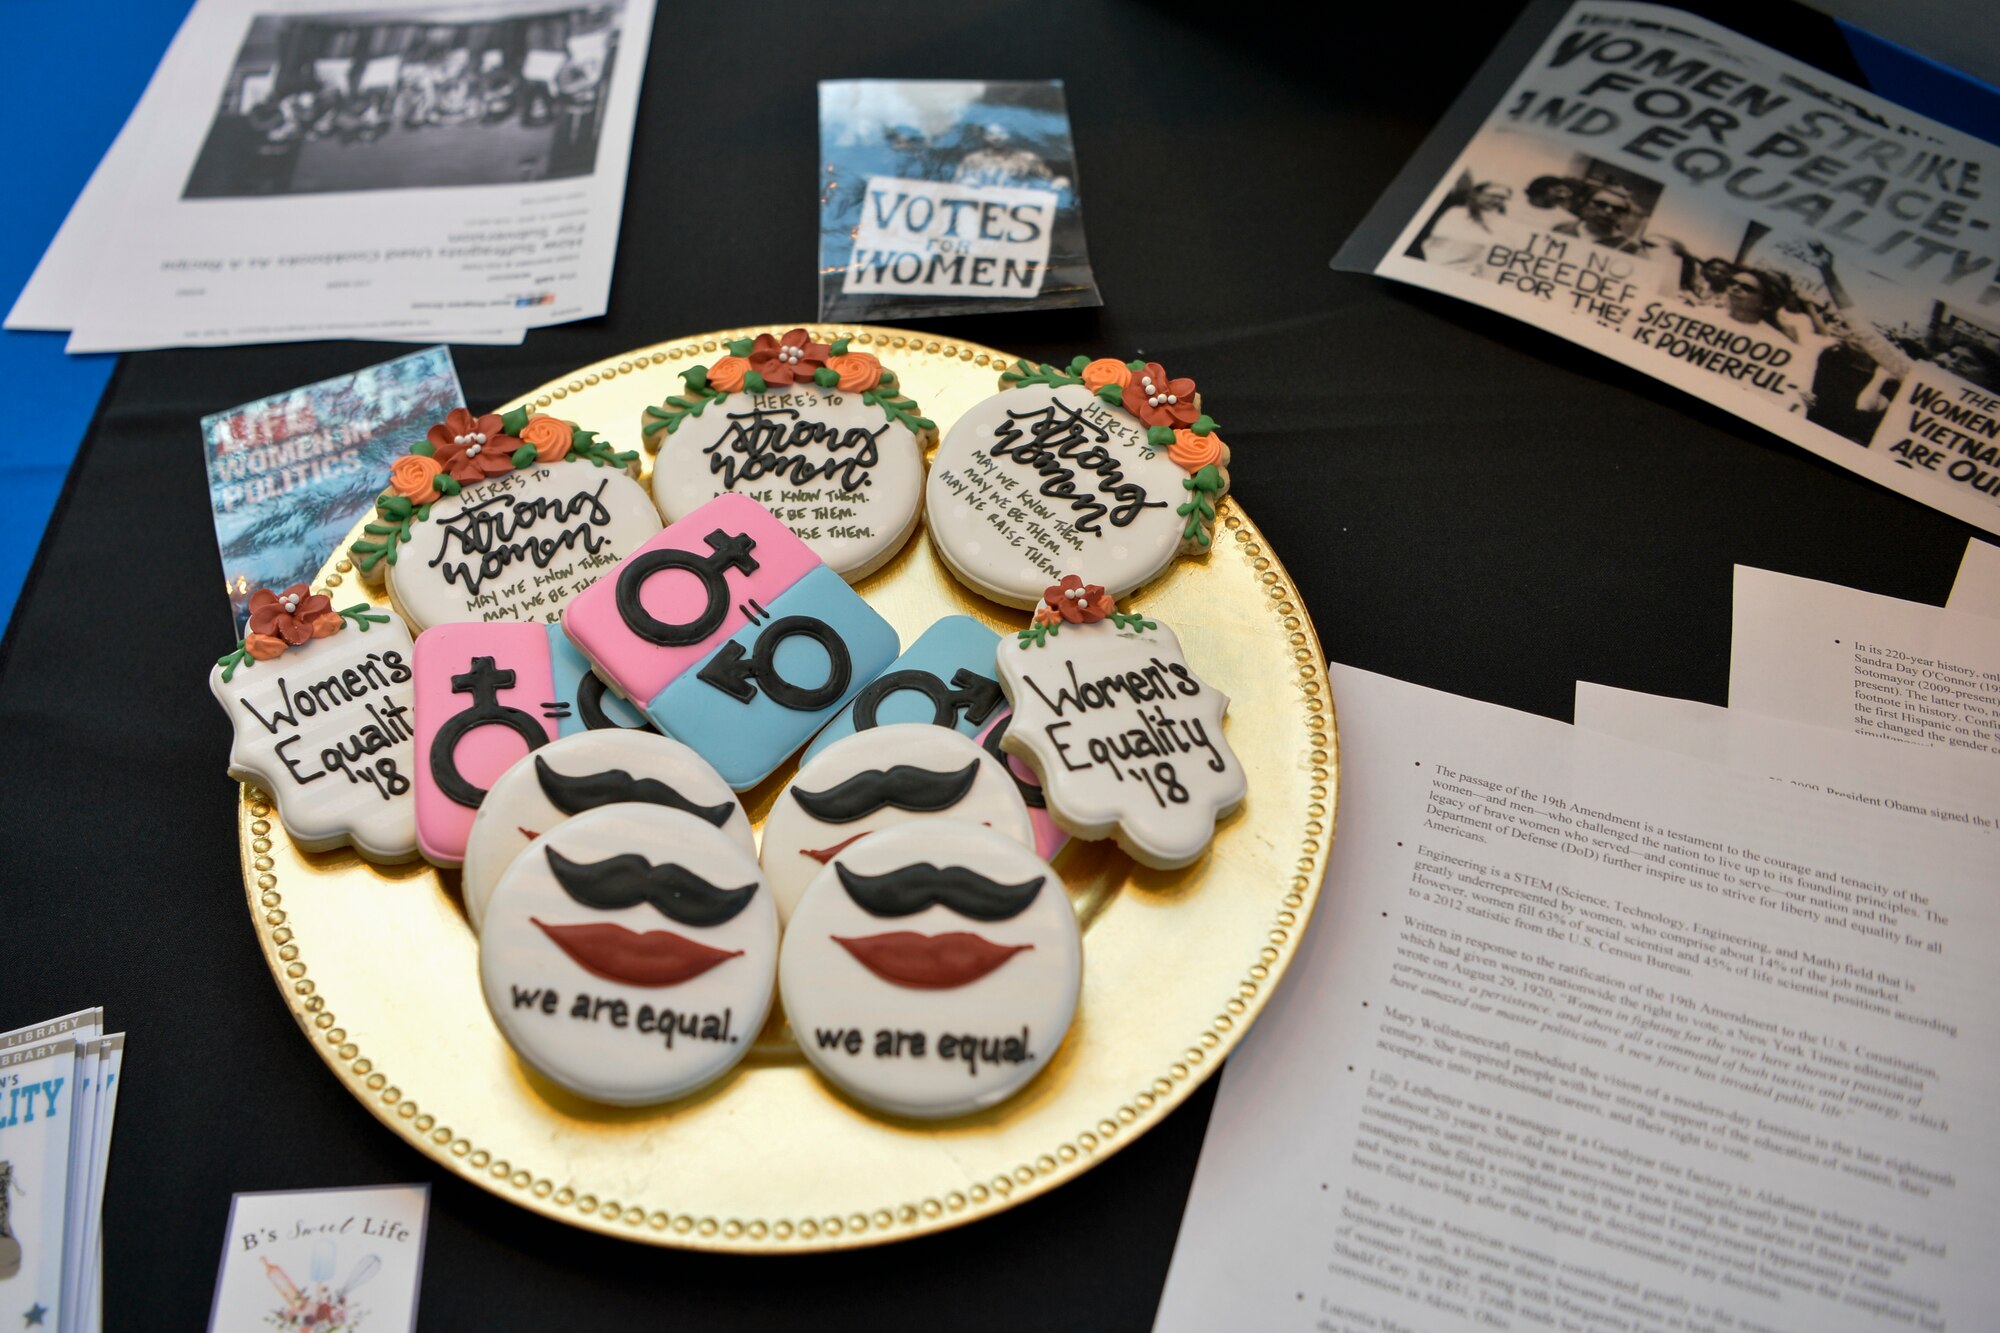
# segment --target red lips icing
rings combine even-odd
[[[636,987],[659,988],[681,984],[742,953],[715,949],[665,929],[638,933],[613,923],[559,925],[530,918],[565,954],[591,974],[607,980]]]
[[[906,930],[858,938],[830,937],[878,977],[895,985],[916,989],[951,989],[966,985],[994,971],[1018,953],[1034,948],[1033,944],[1001,945],[969,932],[949,932],[930,937]]]

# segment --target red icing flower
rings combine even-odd
[[[1159,363],[1147,362],[1143,371],[1135,372],[1122,389],[1122,405],[1148,427],[1188,427],[1201,415],[1195,399],[1196,383],[1188,378],[1170,379]]]
[[[336,629],[341,621],[326,596],[311,594],[308,584],[298,583],[277,594],[267,589],[258,589],[249,600],[250,615],[248,625],[250,633],[280,638],[288,645],[297,646],[315,637],[323,637],[334,630],[321,627],[330,620]]]
[[[1101,621],[1111,612],[1115,603],[1101,585],[1087,585],[1076,575],[1064,575],[1059,584],[1050,586],[1044,590],[1044,601],[1047,607],[1059,614],[1062,620],[1074,624],[1086,624]]]
[[[502,417],[494,413],[475,418],[465,408],[456,408],[449,413],[444,422],[431,426],[428,436],[438,461],[446,473],[461,483],[470,483],[513,470],[511,455],[523,445],[520,440],[503,432]]]
[[[829,345],[811,342],[803,328],[788,331],[780,341],[767,333],[757,336],[749,357],[750,367],[771,386],[789,385],[795,382],[812,382],[815,371],[826,366],[831,351]]]

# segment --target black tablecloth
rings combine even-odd
[[[1742,562],[1935,603],[1947,593],[1969,530],[1674,391],[1510,321],[1373,279],[1328,271],[1327,260],[1509,23],[1511,4],[1451,14],[1420,4],[1321,13],[1121,4],[665,7],[652,45],[609,318],[533,334],[520,349],[455,349],[470,400],[485,405],[619,351],[697,329],[809,320],[815,302],[815,80],[825,77],[1065,78],[1102,310],[941,320],[923,327],[1042,358],[1139,350],[1197,378],[1234,451],[1235,493],[1294,574],[1331,658],[1465,695],[1566,719],[1577,678],[1722,703],[1727,689],[1732,564]],[[1214,1087],[1061,1191],[966,1229],[868,1252],[762,1261],[646,1249],[543,1221],[441,1171],[384,1129],[328,1075],[271,983],[243,908],[224,727],[203,683],[231,628],[220,589],[196,424],[201,415],[386,358],[384,345],[326,344],[130,355],[119,368],[81,454],[0,658],[0,810],[0,1028],[99,1002],[131,1037],[105,1215],[109,1328],[197,1328],[205,1319],[231,1191],[422,1180],[435,1182],[422,1305],[426,1327],[1143,1327],[1153,1315]]]

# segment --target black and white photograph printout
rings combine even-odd
[[[1592,0],[1572,6],[1490,113],[1372,270],[1519,318],[1648,373],[1876,482],[1988,531],[2000,531],[2000,287],[1991,238],[2000,214],[1991,186],[2000,148],[1939,124],[1688,13],[1647,4]]]
[[[550,0],[412,0],[374,9],[322,0],[197,0],[141,100],[8,316],[8,327],[69,329],[71,353],[351,338],[485,344],[519,342],[525,330],[604,314],[622,211],[631,142],[655,0],[581,4]]]
[[[847,80],[820,83],[820,320],[869,321],[898,317],[1101,305],[1085,247],[1077,169],[1061,81]]]
[[[301,15],[262,13],[253,19],[219,99],[215,119],[183,191],[184,198],[199,198],[516,183],[586,176],[594,169],[603,123],[603,95],[617,59],[622,2],[451,22],[446,15],[399,9]]]

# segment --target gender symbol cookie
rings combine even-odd
[[[1078,357],[1065,370],[1021,361],[1001,375],[1002,392],[971,406],[948,431],[933,461],[926,488],[926,516],[935,548],[955,576],[994,600],[1023,609],[1037,604],[1041,589],[1066,568],[1089,567],[1117,597],[1163,572],[1177,552],[1204,553],[1211,544],[1216,502],[1229,488],[1229,451],[1200,407],[1193,380],[1170,377],[1159,363]]]
[[[846,708],[815,736],[801,758],[804,764],[835,742],[857,731],[892,723],[927,722],[973,736],[1006,704],[994,676],[999,634],[973,617],[951,614],[933,623],[883,672],[867,683]]]
[[[460,407],[392,465],[389,490],[376,501],[376,517],[349,550],[356,567],[371,584],[386,585],[393,604],[415,631],[446,623],[478,620],[555,621],[568,597],[661,529],[659,517],[643,487],[635,479],[637,451],[615,452],[592,432],[571,422],[522,409],[476,417]]]
[[[1190,669],[1174,631],[1142,616],[1117,612],[1111,594],[1072,575],[1049,587],[1030,627],[1001,645],[997,663],[1000,681],[1014,709],[1001,747],[1028,760],[1041,775],[1049,815],[1072,834],[1087,841],[1112,836],[1134,859],[1154,868],[1177,868],[1197,860],[1212,839],[1215,820],[1237,808],[1248,790],[1244,770],[1222,734],[1228,698]]]
[[[623,702],[608,694],[556,625],[493,621],[434,626],[418,637],[415,650],[416,821],[423,856],[439,866],[457,866],[463,859],[473,819],[491,784],[524,756],[559,737],[627,726],[626,717],[644,724]]]
[[[510,1045],[528,1064],[559,1084],[593,1100],[627,1106],[666,1100],[700,1087],[727,1072],[749,1050],[770,1008],[778,950],[778,920],[753,858],[729,836],[697,816],[652,805],[612,805],[577,815],[534,841],[503,875],[487,906],[480,942],[480,971],[487,1004]]]
[[[715,498],[647,543],[570,601],[561,626],[605,680],[640,708],[663,732],[692,746],[738,791],[753,787],[796,750],[895,659],[899,645],[895,630],[762,505],[742,494]]]
[[[412,642],[402,623],[361,603],[336,612],[327,598],[298,583],[278,593],[264,588],[252,593],[247,635],[210,672],[211,691],[229,714],[234,730],[229,775],[269,791],[293,843],[310,852],[351,843],[364,857],[381,862],[407,861],[417,854],[413,773]]]
[[[1004,741],[1012,720],[1012,709],[1004,703],[975,737],[983,749],[1006,767],[1029,814],[1035,837],[1033,845],[1041,858],[1052,862],[1069,839],[1069,833],[1051,818],[1039,775],[1023,760],[1004,751]]]
[[[774,801],[764,824],[762,863],[782,920],[787,920],[808,885],[834,856],[880,829],[914,821],[949,819],[989,825],[1025,847],[1035,847],[1035,830],[1006,765],[956,731],[924,723],[900,723],[853,734],[802,763],[791,783]]]
[[[859,1101],[900,1116],[929,1119],[972,1113],[1005,1100],[1049,1065],[1069,1028],[1079,999],[1083,950],[1078,923],[1059,876],[1030,850],[994,830],[952,819],[885,829],[842,853],[817,877],[793,913],[784,937],[779,969],[780,992],[796,1040],[816,1070]]]
[[[830,568],[855,582],[893,557],[915,529],[921,507],[925,448],[935,440],[935,426],[901,390],[898,378],[869,353],[851,350],[845,338],[830,345],[813,341],[802,328],[778,337],[767,333],[728,342],[726,357],[680,373],[684,388],[644,413],[642,435],[658,452],[652,479],[653,498],[666,521],[676,522],[722,494],[752,496],[784,521]]]
[[[565,735],[528,755],[493,782],[472,821],[463,858],[462,891],[467,914],[476,931],[482,926],[485,907],[499,878],[534,838],[584,811],[618,803],[653,804],[690,813],[724,832],[754,857],[757,849],[751,826],[732,789],[690,748],[652,732],[608,729]]]

